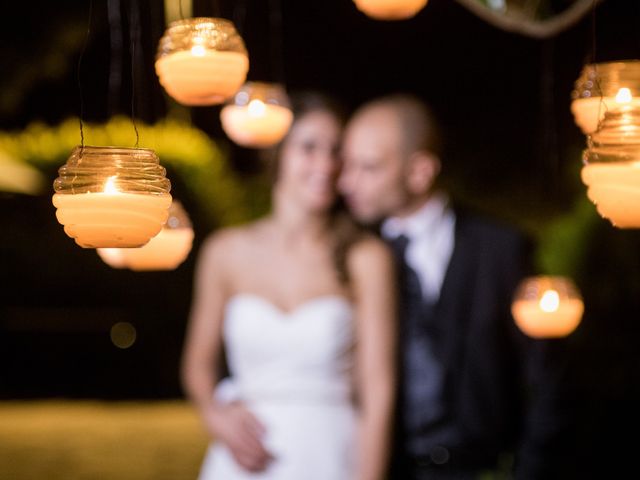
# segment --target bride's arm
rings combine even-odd
[[[262,432],[262,427],[252,414],[240,404],[221,404],[213,399],[214,388],[220,378],[222,351],[222,329],[224,305],[226,301],[225,281],[229,274],[229,252],[233,250],[233,240],[225,233],[208,238],[203,245],[197,262],[194,280],[194,290],[181,367],[181,377],[183,388],[188,398],[197,410],[209,435],[227,444],[237,462],[247,470],[258,471],[264,468],[269,457],[259,439]]]
[[[396,305],[395,277],[392,256],[386,246],[377,239],[372,238],[360,242],[353,247],[349,255],[349,268],[355,297],[357,324],[356,362],[359,415],[357,480],[379,480],[385,478],[387,472],[391,442],[396,381],[395,377]]]

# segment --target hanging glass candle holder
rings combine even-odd
[[[56,215],[65,232],[84,248],[111,247],[138,247],[145,244],[160,231],[167,218],[172,199],[169,193],[171,186],[157,156],[152,150],[137,148],[79,146],[74,148],[66,164],[59,168],[59,175],[54,182],[53,204],[57,208]]]
[[[640,107],[627,107],[607,112],[598,130],[588,137],[588,147],[583,154],[583,166],[581,176],[583,183],[588,187],[587,196],[595,205],[600,215],[610,220],[613,225],[620,228],[640,228]]]
[[[516,291],[511,310],[516,324],[524,334],[534,338],[553,338],[567,336],[575,330],[581,321],[584,310],[584,305],[578,289],[569,278],[558,276],[536,276],[526,278],[522,281]]]
[[[279,142],[287,133],[293,120],[293,114],[290,108],[289,100],[284,88],[279,84],[260,82],[247,82],[240,89],[222,109],[220,115],[222,127],[231,140],[237,144],[245,147],[264,148],[272,146]]]
[[[411,18],[417,14],[420,10],[424,8],[428,0],[353,0],[357,8],[371,18],[378,20],[399,20]]]
[[[171,22],[160,41],[156,58],[155,68],[161,84],[169,95],[181,104],[189,106],[199,106],[220,104],[233,95],[245,81],[249,66],[248,55],[243,41],[230,20],[218,18],[197,17]]]
[[[599,122],[603,119],[605,112],[628,106],[640,107],[640,61],[636,60],[598,63],[584,66],[580,75],[576,81],[572,93],[571,109],[576,123],[585,135],[592,133],[598,128]]]
[[[166,223],[159,233],[143,246],[138,248],[98,248],[97,252],[103,261],[114,268],[128,268],[135,271],[173,270],[183,263],[191,250],[194,236],[194,232],[187,214],[180,202],[174,199],[169,210],[169,216]]]

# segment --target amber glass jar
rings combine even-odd
[[[160,231],[167,218],[172,199],[170,192],[171,185],[157,156],[151,149],[84,146],[74,148],[67,162],[59,170],[59,175],[54,182],[55,193],[52,198],[58,220],[64,227],[66,233],[80,245],[87,248],[106,247],[137,247],[145,244]]]
[[[160,40],[156,57],[155,69],[161,84],[169,95],[179,103],[190,106],[199,106],[221,104],[235,93],[245,81],[249,66],[248,55],[243,41],[232,22],[221,18],[198,17],[180,20],[171,23]]]

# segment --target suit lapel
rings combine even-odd
[[[471,300],[468,296],[471,290],[469,286],[475,275],[475,263],[473,259],[473,238],[470,226],[464,214],[456,211],[456,221],[454,233],[454,247],[451,258],[445,274],[433,321],[433,327],[436,340],[434,344],[438,358],[442,359],[444,365],[456,368],[460,355],[459,350],[464,343],[459,340],[464,335],[466,323],[470,316]]]

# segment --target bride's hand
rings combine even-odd
[[[207,420],[208,428],[216,440],[222,441],[228,447],[238,464],[245,469],[252,472],[258,472],[264,470],[273,457],[265,448],[261,440],[265,432],[265,428],[249,410],[241,402],[235,402],[225,405],[217,406],[211,410]]]

